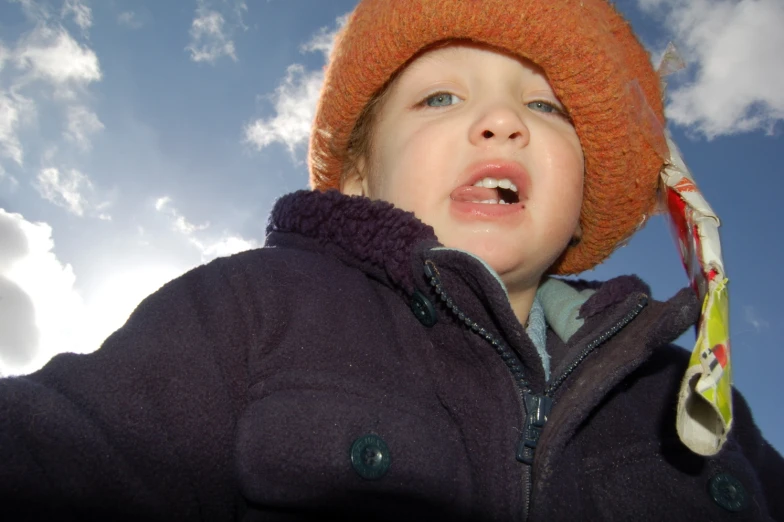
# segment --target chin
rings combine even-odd
[[[496,242],[483,245],[475,243],[467,244],[458,241],[444,246],[448,248],[453,248],[468,252],[479,258],[497,273],[507,288],[516,287],[520,285],[537,285],[546,268],[542,269],[547,263],[543,260],[523,255],[522,249],[514,249],[508,245],[500,245]]]
[[[499,246],[497,242],[488,242],[478,244],[475,242],[468,244],[457,242],[449,247],[454,248],[468,252],[481,259],[495,271],[500,275],[513,271],[522,265],[523,261],[520,257],[520,252],[513,252],[505,245]]]
[[[516,262],[504,259],[482,258],[500,277],[504,280],[518,272],[523,268],[525,264],[521,259]]]

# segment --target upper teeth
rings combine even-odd
[[[516,192],[518,191],[518,187],[508,179],[498,179],[490,177],[486,177],[478,181],[473,185],[477,187],[492,188],[498,188],[498,187]]]

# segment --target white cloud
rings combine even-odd
[[[23,11],[27,17],[34,21],[47,21],[52,17],[46,5],[40,4],[32,0],[9,0],[13,3],[17,3],[21,5]]]
[[[163,196],[163,197],[157,199],[155,203],[155,205],[156,211],[160,212],[164,212],[165,209],[169,206],[171,202],[171,198],[167,196]]]
[[[191,38],[186,50],[190,52],[191,59],[196,62],[205,62],[213,64],[222,57],[228,57],[238,62],[233,35],[236,29],[247,29],[242,18],[247,9],[247,5],[242,1],[236,1],[232,3],[231,9],[226,10],[226,0],[220,5],[211,8],[206,0],[200,0],[191,24],[190,33]],[[227,22],[226,16],[217,9],[224,9],[226,15],[232,18],[232,22]]]
[[[124,323],[140,301],[165,283],[183,272],[184,267],[152,265],[124,267],[116,266],[112,274],[101,280],[97,290],[84,299],[75,287],[76,278],[72,266],[57,259],[51,228],[47,223],[31,223],[18,214],[8,213],[0,208],[0,243],[5,247],[0,250],[0,375],[24,374],[37,370],[53,356],[63,352],[86,353],[96,350],[105,338]]]
[[[218,257],[222,257],[258,247],[258,242],[252,239],[248,240],[238,235],[224,232],[219,239],[210,239],[206,240],[198,237],[198,233],[206,230],[211,226],[207,223],[200,225],[195,225],[185,218],[173,205],[170,197],[164,196],[156,200],[155,207],[158,212],[168,216],[171,220],[172,230],[185,236],[188,242],[200,251],[201,262],[205,263]]]
[[[84,3],[79,0],[65,0],[62,10],[61,15],[64,18],[70,14],[73,18],[74,22],[83,30],[89,29],[92,25],[92,13],[90,8]]]
[[[0,44],[0,71],[2,71],[4,65],[7,60],[9,59],[10,55],[10,51],[6,48],[3,45],[1,41]]]
[[[186,48],[191,54],[191,59],[196,62],[204,62],[213,63],[223,56],[229,57],[233,60],[237,61],[234,43],[224,32],[225,19],[219,12],[206,10],[198,13],[198,17],[193,20],[190,32],[191,36],[191,42]]]
[[[311,39],[300,47],[300,52],[320,52],[324,55],[325,63],[333,49],[336,34],[344,27],[348,20],[350,14],[346,14],[336,18],[336,27],[332,29],[325,27],[320,28],[311,38]]]
[[[23,159],[23,149],[17,133],[20,124],[21,112],[23,111],[24,105],[20,103],[18,97],[10,96],[0,90],[0,154],[9,158],[21,166]]]
[[[245,125],[243,132],[245,142],[260,150],[274,143],[280,143],[286,146],[294,159],[297,147],[305,145],[309,137],[319,95],[324,79],[323,70],[307,71],[301,64],[292,64],[287,69],[285,77],[272,95],[264,96],[274,104],[275,117],[257,119]],[[335,35],[346,22],[348,16],[343,16],[337,19],[335,29],[322,28],[314,34],[310,41],[300,47],[302,52],[322,52],[326,62],[334,44]]]
[[[88,177],[74,168],[63,172],[52,166],[41,170],[38,175],[36,187],[42,197],[78,216],[83,216],[85,211],[90,206],[83,192],[92,192],[93,187]]]
[[[781,65],[781,51],[784,47],[784,2],[777,0],[637,0],[643,9],[663,16],[664,25],[692,68],[693,75],[690,80],[672,87],[667,113],[670,120],[704,135],[708,138],[756,130],[772,133],[777,123],[784,120],[784,69]]]
[[[243,19],[248,10],[248,6],[245,2],[241,0],[236,0],[234,4],[232,12],[234,16],[237,26],[243,30],[247,30],[248,28],[245,24]],[[223,1],[226,2],[226,0]]]
[[[53,28],[45,26],[39,26],[31,33],[22,39],[15,54],[18,65],[21,69],[29,71],[30,78],[26,80],[37,79],[42,79],[54,86],[65,90],[59,91],[67,96],[73,95],[69,89],[73,86],[84,86],[92,82],[99,81],[102,76],[97,56],[92,49],[82,46],[62,27]]]
[[[172,229],[185,235],[190,235],[195,232],[209,228],[209,222],[201,225],[196,225],[190,222],[173,207],[171,203],[172,201],[170,197],[164,196],[156,200],[155,207],[157,211],[171,217],[172,221]]]
[[[306,144],[310,133],[320,90],[323,83],[323,73],[319,71],[311,72],[306,72],[303,66],[295,64],[288,67],[286,77],[276,89],[275,94],[271,97],[276,113],[274,117],[266,119],[258,119],[246,125],[244,131],[245,141],[260,150],[271,144],[276,142],[284,144],[293,156],[297,147]]]
[[[10,47],[0,46],[0,160],[7,159],[21,166],[28,148],[52,151],[59,150],[60,141],[41,137],[60,134],[83,151],[90,149],[90,136],[104,128],[103,124],[86,102],[88,96],[87,87],[103,78],[97,54],[87,46],[78,42],[61,23],[60,18],[73,17],[76,24],[86,30],[92,23],[92,13],[84,0],[65,0],[61,5],[60,16],[52,15],[47,5],[30,0],[23,0],[18,3],[30,21],[30,30],[24,33]],[[38,175],[38,188],[42,196],[76,213],[84,212],[84,204],[68,186],[85,184],[77,170],[59,174],[60,180],[55,183],[52,174],[56,169]],[[24,130],[42,125],[54,128],[55,132],[36,132],[24,134]],[[56,160],[46,152],[40,160],[45,167]],[[39,103],[44,109],[43,114],[38,114]]]
[[[764,329],[768,328],[770,325],[767,321],[761,318],[753,306],[748,305],[744,307],[744,318],[747,323],[756,331],[754,332],[760,333]]]
[[[72,267],[59,261],[54,253],[51,227],[44,223],[31,223],[18,214],[8,213],[0,208],[0,242],[5,246],[0,251],[0,290],[3,298],[0,303],[0,374],[26,373],[39,367],[54,354],[63,351],[80,351],[78,340],[83,329],[82,317],[83,303],[74,286],[75,278]]]
[[[84,150],[88,150],[91,146],[89,136],[104,129],[104,125],[98,118],[96,114],[83,106],[70,106],[67,111],[67,129],[64,134],[66,138],[75,143]]]
[[[4,170],[2,166],[0,166],[0,183],[0,187],[4,182],[8,186],[11,193],[15,192],[19,185],[18,180],[13,176],[9,174]]]
[[[134,11],[126,11],[121,13],[118,17],[118,24],[127,27],[131,29],[138,29],[142,27],[143,23],[138,16]]]
[[[239,236],[228,235],[215,242],[205,244],[198,242],[194,243],[201,251],[202,262],[205,263],[216,258],[229,256],[241,252],[257,248],[260,246],[256,240],[247,240]]]

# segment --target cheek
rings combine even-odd
[[[378,151],[370,165],[366,195],[372,199],[386,201],[403,210],[415,211],[415,196],[419,192],[416,187],[406,175],[409,171],[404,163],[391,161],[394,156]]]
[[[427,154],[427,148],[419,145],[427,141],[417,139],[419,134],[411,133],[406,141],[399,138],[406,133],[399,132],[394,134],[392,138],[380,139],[369,163],[370,167],[370,173],[368,186],[370,198],[386,200],[405,210],[414,211],[421,210],[421,201],[425,195],[431,192],[426,185],[433,180],[426,173],[432,171],[432,165],[427,164],[433,154]]]
[[[570,136],[565,141],[564,139],[558,149],[559,152],[552,157],[553,169],[557,174],[559,180],[564,192],[563,196],[575,199],[581,203],[582,200],[585,168],[584,161],[584,156],[579,141],[576,136]],[[576,212],[579,214],[579,207]]]
[[[574,156],[568,165],[564,165],[565,172],[562,195],[564,199],[564,204],[566,208],[563,208],[564,215],[570,219],[571,223],[570,225],[576,227],[580,219],[583,197],[584,175],[584,166],[582,154]]]
[[[548,180],[561,187],[564,191],[573,192],[577,191],[581,192],[583,183],[584,173],[584,157],[579,145],[561,140],[553,140],[546,149],[546,153],[542,154],[541,158],[543,162],[542,166],[544,170],[549,172]]]
[[[549,235],[556,237],[562,237],[571,236],[579,222],[583,197],[584,159],[578,140],[566,140],[562,138],[549,141],[547,148],[542,147],[539,184],[541,188],[540,198],[535,198],[535,206],[536,214],[544,220],[543,225]]]

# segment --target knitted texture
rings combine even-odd
[[[362,0],[336,39],[316,113],[309,151],[310,184],[316,190],[338,189],[347,154],[348,139],[364,107],[417,53],[436,42],[454,39],[467,39],[507,51],[534,62],[544,69],[556,95],[569,110],[585,156],[584,198],[581,212],[582,240],[578,245],[568,248],[550,271],[557,274],[574,274],[595,267],[629,238],[655,210],[659,175],[665,161],[659,153],[664,118],[661,84],[648,56],[627,23],[615,9],[604,0]]]

